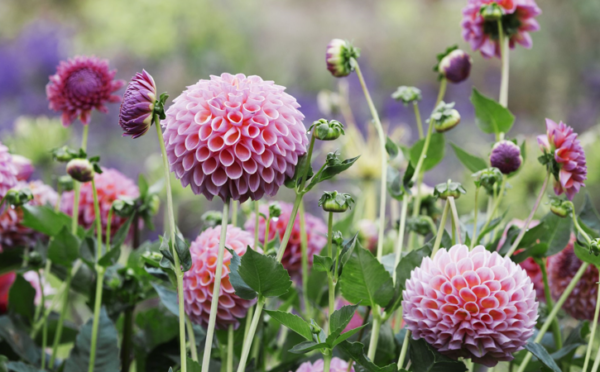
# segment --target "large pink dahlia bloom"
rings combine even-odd
[[[11,155],[7,150],[9,149],[0,142],[0,199],[2,199],[10,189],[14,187],[17,183],[18,168],[15,164]],[[2,206],[0,206],[0,211],[2,210]]]
[[[425,258],[420,266],[412,272],[403,292],[403,313],[406,326],[412,333],[415,339],[424,339],[441,353],[454,358],[462,357],[471,358],[474,362],[494,367],[499,361],[509,361],[513,359],[513,353],[520,350],[532,334],[536,323],[538,305],[532,283],[525,270],[509,259],[488,251],[481,245],[470,251],[466,245],[455,245],[448,251],[444,249],[439,250],[433,259]]]
[[[501,58],[501,52],[499,42],[499,33],[497,21],[486,21],[479,12],[482,6],[496,2],[503,10],[504,14],[501,20],[505,36],[509,38],[509,45],[512,50],[517,42],[526,48],[531,48],[532,42],[529,32],[531,32],[539,30],[539,23],[534,18],[542,13],[534,0],[469,0],[467,5],[463,10],[463,19],[461,24],[463,29],[463,37],[471,46],[473,50],[480,50],[483,57],[488,58],[495,56]]]
[[[568,297],[562,308],[570,315],[579,320],[593,320],[595,309],[598,290],[599,273],[597,268],[593,265],[590,265],[576,285],[573,291]],[[575,237],[574,234],[566,248],[557,254],[548,258],[548,278],[552,296],[556,301],[562,295],[576,273],[582,265],[582,261],[578,258],[574,252],[574,245]]]
[[[95,181],[98,194],[102,224],[103,234],[105,234],[108,220],[108,215],[114,201],[123,198],[136,199],[139,195],[139,191],[138,187],[133,181],[114,169],[107,169],[103,168],[103,174],[95,174]],[[79,224],[86,229],[90,228],[94,225],[95,217],[92,187],[91,182],[81,184],[79,208]],[[61,211],[72,216],[74,192],[70,191],[63,194],[61,202]],[[126,218],[113,214],[111,225],[111,234],[116,233],[119,228],[125,223]]]
[[[230,198],[243,202],[249,198],[257,201],[265,194],[274,196],[287,177],[293,176],[299,156],[305,154],[308,141],[303,123],[304,116],[298,109],[299,105],[294,97],[284,92],[285,88],[257,76],[233,75],[225,73],[220,76],[211,76],[211,80],[201,80],[178,96],[166,113],[167,118],[163,122],[168,158],[171,168],[184,187],[190,185],[195,194],[204,194],[209,200],[218,195],[224,200]]]
[[[5,248],[18,247],[16,246],[31,247],[39,239],[44,239],[44,235],[22,225],[23,217],[23,210],[18,206],[17,208],[6,208],[0,215],[0,251]],[[34,181],[30,182],[19,182],[14,189],[22,189],[27,188],[33,193],[33,198],[29,203],[30,205],[37,206],[55,205],[58,199],[58,195],[51,186],[46,185],[40,181]]]
[[[305,213],[306,228],[307,234],[308,246],[307,250],[309,265],[312,265],[314,254],[318,254],[325,246],[327,242],[327,228],[323,220],[308,213]],[[301,272],[301,261],[302,257],[301,242],[300,215],[297,215],[292,229],[291,235],[283,256],[282,261],[283,266],[292,274],[297,274]],[[280,202],[281,214],[278,218],[271,219],[269,229],[269,241],[273,240],[277,235],[281,240],[285,233],[286,228],[290,222],[293,206],[288,203]],[[260,216],[259,221],[259,240],[263,245],[266,229],[266,222],[264,218]],[[254,234],[255,226],[255,216],[254,212],[248,219],[244,227],[249,232]],[[263,215],[268,215],[268,205],[261,205],[259,210]]]
[[[552,152],[555,160],[558,164],[560,169],[558,182],[555,181],[554,190],[557,195],[566,194],[569,200],[572,200],[574,196],[584,184],[584,182],[587,178],[587,171],[585,153],[577,137],[578,136],[571,127],[562,122],[556,123],[550,119],[546,119],[547,134],[538,136],[538,142],[543,152]]]
[[[313,363],[309,362],[306,362],[300,365],[296,372],[323,372],[324,367],[324,363],[323,359],[319,359]],[[348,372],[348,363],[340,358],[333,357],[330,364],[330,372]],[[355,371],[352,366],[350,369],[351,372]]]
[[[192,321],[207,328],[211,308],[221,227],[221,225],[214,228],[209,228],[200,234],[191,245],[190,250],[192,258],[192,268],[184,274],[184,280],[183,287],[186,312]],[[216,329],[227,329],[228,325],[233,324],[237,327],[239,323],[238,319],[245,317],[248,309],[257,300],[244,300],[237,296],[234,289],[229,280],[229,267],[232,256],[229,252],[225,251],[223,263],[221,285],[219,295],[219,302],[216,323]],[[239,228],[230,225],[227,229],[225,246],[233,250],[240,256],[244,255],[248,247],[252,247],[254,242],[253,235]]]
[[[91,112],[95,109],[107,113],[106,103],[115,103],[120,102],[120,97],[112,94],[126,83],[122,80],[114,80],[116,70],[109,70],[108,61],[96,57],[78,56],[59,63],[55,75],[50,76],[50,80],[46,87],[46,92],[50,109],[62,112],[61,120],[64,126],[68,126],[78,118],[85,125],[89,124]]]

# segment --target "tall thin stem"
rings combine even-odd
[[[460,223],[454,198],[454,197],[449,196],[451,197],[448,197],[448,201],[450,204],[451,209],[452,213],[452,216],[454,223],[456,231],[457,239],[458,244],[462,244],[461,238]]]
[[[227,230],[228,216],[230,204],[229,198],[224,203],[220,238],[217,259],[212,298],[217,300],[212,300],[206,338],[202,366],[202,372],[209,372],[210,359],[215,328],[219,302],[218,300],[221,286],[222,272]]]
[[[530,224],[540,204],[542,198],[544,194],[549,181],[550,176],[550,172],[547,172],[545,180],[539,193],[533,208],[528,217],[524,225],[519,234],[506,254],[505,257],[510,257],[514,253],[521,241],[523,237],[528,230]]]
[[[440,246],[444,231],[449,207],[449,203],[447,202],[446,201],[443,211],[438,230],[431,255],[431,257],[434,257],[438,250]]]
[[[408,195],[406,195],[402,203],[398,236],[397,244],[396,248],[395,257],[394,268],[397,267],[401,259],[403,249],[405,230],[406,219],[408,207]],[[395,286],[397,278],[396,270],[393,270],[393,282]]]
[[[156,128],[163,161],[163,168],[166,186],[168,219],[169,223],[170,240],[172,243],[172,254],[174,261],[174,270],[176,275],[178,298],[179,327],[180,345],[180,360],[181,372],[187,372],[187,359],[185,335],[185,317],[183,287],[183,274],[178,255],[175,249],[175,239],[176,229],[172,194],[170,182],[169,167],[165,144],[161,128],[158,114],[155,114],[154,121]]]
[[[62,300],[61,309],[53,342],[52,353],[49,364],[51,366],[53,366],[57,356],[58,346],[60,342],[62,334],[63,326],[68,306],[69,292],[73,275],[72,270],[68,267],[66,277],[64,282],[63,291],[59,291],[62,293]]]
[[[595,359],[594,362],[591,372],[597,372],[600,365],[600,348],[599,348]]]
[[[310,302],[308,298],[308,279],[309,275],[308,252],[308,244],[305,215],[304,204],[302,201],[299,208],[300,218],[301,249],[302,257],[301,256],[302,269],[302,293],[304,305],[304,309],[306,317],[309,318],[311,317],[311,307]]]
[[[328,353],[324,355],[324,359],[323,372],[329,372],[332,358],[332,355],[330,351],[329,353]]]
[[[228,328],[228,332],[227,359],[227,372],[233,372],[233,359],[234,349],[233,351],[234,343],[234,331],[233,324],[230,324]]]
[[[479,187],[476,187],[475,193],[474,210],[474,217],[473,234],[471,240],[470,249],[473,249],[475,242],[477,238],[478,218],[478,212],[479,208],[478,201]]]
[[[548,311],[552,311],[554,307],[554,302],[551,295],[548,278],[545,258],[535,261],[540,267],[541,272],[544,286],[544,292]],[[555,341],[556,349],[559,350],[562,348],[562,339],[561,335],[560,326],[556,318],[552,324],[552,328],[553,336]]]
[[[499,101],[502,106],[507,107],[508,99],[509,70],[509,48],[508,46],[509,38],[505,37],[504,32],[502,25],[501,20],[498,20],[499,40],[500,48],[501,52],[502,66],[502,72],[500,92],[499,97]]]
[[[410,336],[411,332],[407,329],[403,342],[401,351],[397,365],[397,367],[399,370],[403,368],[404,361],[407,353]]]
[[[592,348],[594,341],[598,321],[598,317],[600,312],[600,284],[599,282],[598,295],[595,310],[592,328],[589,338],[589,342],[587,347],[584,365],[582,371],[587,371],[587,367],[589,363]],[[596,268],[600,270],[600,266]]]
[[[442,101],[445,95],[447,84],[447,79],[443,78],[440,82],[440,87],[434,108],[435,109]]]
[[[335,289],[334,285],[331,271],[328,271],[328,283],[329,307],[328,320],[333,313],[335,309]],[[333,260],[333,242],[332,244],[333,238],[333,212],[329,212],[328,222],[327,251],[328,256]]]
[[[263,317],[261,315],[264,305],[265,301],[265,297],[259,297],[249,330],[249,339],[253,338],[257,328],[259,320]],[[244,372],[246,367],[247,360],[252,342],[248,342],[248,337],[244,342],[239,364],[238,367],[237,372]]]
[[[416,101],[413,101],[413,108],[417,125],[418,128],[419,138],[423,140],[424,134],[422,122],[422,121],[418,104],[418,101],[414,100]]]
[[[196,343],[193,325],[189,317],[186,316],[186,320],[187,332],[189,340],[189,344],[191,356],[192,356],[192,360],[196,362],[198,361],[198,356]]]
[[[501,185],[500,190],[493,204],[493,207],[491,211],[488,210],[488,214],[484,226],[483,226],[481,231],[484,232],[487,228],[493,219],[494,215],[495,215],[498,208],[503,197],[505,188],[506,181],[506,177],[504,174]]]
[[[370,341],[367,355],[369,359],[374,360],[377,348],[380,331],[382,321],[379,308],[377,305],[373,309],[372,313],[373,315],[373,321]]]
[[[231,225],[234,227],[238,226],[237,225],[237,220],[239,203],[235,200],[234,199],[231,203],[231,208],[232,210],[231,215],[232,213],[231,220]]]
[[[380,143],[381,159],[381,174],[380,197],[379,231],[377,250],[377,257],[380,262],[383,255],[384,232],[385,228],[387,180],[387,153],[385,148],[386,138],[376,109],[370,95],[357,60],[353,60],[354,66],[366,99],[377,131]]]

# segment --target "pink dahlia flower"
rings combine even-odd
[[[371,220],[367,219],[363,219],[357,222],[358,236],[360,242],[363,247],[373,252],[374,252],[377,246],[378,240],[378,225]]]
[[[470,43],[473,50],[480,50],[483,57],[488,58],[495,56],[500,58],[501,54],[499,42],[499,32],[496,20],[492,20],[486,21],[479,12],[482,6],[495,2],[502,8],[504,13],[501,19],[505,37],[509,37],[509,46],[513,50],[517,42],[526,48],[531,48],[532,42],[529,32],[531,32],[539,30],[539,23],[534,18],[542,13],[534,0],[469,0],[468,4],[463,10],[462,33],[465,40]]]
[[[309,362],[306,362],[300,365],[296,372],[323,372],[324,367],[324,363],[323,359],[319,359],[313,363]],[[340,358],[333,357],[330,364],[330,372],[348,372],[348,363]],[[355,371],[352,366],[349,371],[353,372]]]
[[[14,187],[17,183],[18,168],[14,163],[13,158],[6,147],[0,142],[0,199],[2,199],[10,189]],[[2,206],[0,206],[0,211],[2,210]]]
[[[593,320],[596,304],[599,276],[598,270],[594,265],[590,265],[587,269],[562,307],[569,315],[579,320]],[[562,295],[574,276],[581,266],[583,262],[574,254],[574,246],[575,236],[572,235],[571,240],[565,249],[548,259],[548,277],[553,299],[556,300]]]
[[[18,181],[26,181],[30,178],[34,171],[34,168],[32,164],[31,160],[27,159],[27,158],[20,155],[12,155],[12,160],[17,170],[17,174],[16,176]]]
[[[94,57],[78,56],[59,63],[55,75],[50,76],[50,80],[46,87],[46,92],[50,109],[62,112],[61,120],[64,126],[68,126],[78,118],[85,125],[89,124],[91,112],[94,109],[107,113],[106,103],[115,103],[120,102],[120,97],[112,94],[126,83],[122,80],[114,80],[116,70],[109,70],[108,61]]]
[[[16,272],[8,272],[8,273],[0,275],[0,315],[1,315],[7,312],[8,304],[8,297],[10,289],[12,285],[16,278]]]
[[[554,154],[554,159],[558,164],[560,169],[559,174],[559,178],[554,186],[554,190],[557,195],[566,194],[569,200],[572,200],[574,196],[584,184],[584,182],[587,178],[587,171],[585,153],[577,137],[578,136],[571,127],[562,122],[558,124],[549,119],[546,119],[547,134],[538,136],[538,142],[543,152],[550,152]]]
[[[327,228],[324,221],[308,213],[305,213],[306,226],[308,245],[307,250],[309,265],[312,265],[314,254],[318,254],[325,246],[327,242]],[[301,261],[302,257],[301,242],[300,215],[296,215],[290,238],[284,253],[282,260],[283,266],[292,274],[297,274],[301,272]],[[281,215],[277,218],[271,219],[269,229],[269,241],[273,240],[277,235],[281,240],[290,221],[293,206],[289,203],[279,202],[281,209]],[[259,241],[265,245],[264,238],[266,230],[266,222],[264,218],[260,216],[259,221]],[[249,233],[254,234],[255,228],[255,215],[251,214],[244,227]],[[268,215],[268,205],[261,205],[259,210],[263,215]]]
[[[305,154],[308,141],[303,123],[304,116],[298,109],[299,105],[295,98],[284,92],[285,88],[257,76],[233,75],[225,73],[220,76],[211,76],[211,80],[201,80],[178,96],[166,113],[167,119],[161,122],[166,129],[164,134],[166,142],[168,158],[171,168],[184,187],[190,185],[195,194],[204,194],[209,200],[218,195],[224,200],[230,198],[243,202],[249,198],[257,201],[265,194],[274,196],[287,177],[293,176],[299,156]]]
[[[149,129],[153,120],[153,113],[155,102],[157,98],[157,89],[153,77],[144,70],[140,73],[137,73],[132,79],[125,92],[121,106],[119,118],[119,123],[124,132],[123,136],[130,136],[133,138],[137,138],[145,134]]]
[[[136,199],[139,195],[139,190],[137,186],[133,181],[114,169],[107,169],[103,168],[103,174],[95,174],[95,181],[98,194],[102,224],[103,233],[105,234],[108,220],[108,215],[114,201],[123,198]],[[79,208],[79,224],[86,229],[90,228],[94,225],[95,217],[92,187],[91,182],[81,184]],[[63,194],[61,204],[61,211],[72,216],[74,192],[70,191]],[[121,226],[125,223],[126,218],[113,214],[111,225],[111,234],[116,233]]]
[[[184,274],[184,281],[183,286],[186,312],[192,321],[205,327],[208,325],[213,293],[214,281],[220,236],[221,226],[209,228],[202,232],[191,245],[190,250],[192,258],[192,268]],[[244,300],[237,296],[229,280],[229,267],[232,256],[229,252],[225,251],[219,299],[219,303],[216,324],[216,329],[226,329],[231,323],[237,327],[239,323],[238,319],[245,317],[249,307],[254,304],[257,300]],[[240,256],[244,255],[248,247],[252,247],[254,242],[253,235],[237,227],[228,225],[225,246],[233,250]]]
[[[0,215],[0,252],[5,248],[18,247],[16,246],[29,247],[34,245],[36,241],[45,239],[44,235],[22,225],[23,213],[21,207],[15,208],[6,208]],[[43,206],[47,205],[54,206],[58,199],[58,195],[51,187],[44,184],[40,181],[34,181],[30,182],[19,182],[14,189],[20,189],[29,188],[33,195],[33,199],[29,201],[29,205],[38,206]]]
[[[433,259],[425,258],[420,266],[412,272],[403,292],[403,313],[406,326],[412,333],[414,339],[424,339],[441,353],[453,358],[466,357],[475,362],[488,366],[494,366],[500,361],[509,361],[513,359],[513,353],[521,350],[533,332],[536,323],[538,305],[532,283],[525,270],[509,259],[488,251],[482,246],[477,246],[471,252],[466,245],[455,245],[448,251],[444,249],[439,250]]]

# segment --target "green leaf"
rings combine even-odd
[[[239,274],[246,284],[261,296],[266,297],[277,297],[286,293],[292,285],[291,280],[289,275],[281,263],[277,261],[274,257],[263,255],[251,249],[249,249],[241,259],[241,265],[238,270]]]
[[[387,166],[387,177],[386,179],[388,194],[395,199],[400,201],[403,200],[405,194],[407,193],[403,183],[403,176],[396,169],[391,166]]]
[[[191,254],[189,249],[190,245],[186,242],[179,231],[175,236],[175,250],[179,258],[180,263],[184,272],[191,270],[192,263]]]
[[[130,227],[134,218],[136,214],[132,212],[132,214],[121,227],[120,227],[112,238],[110,243],[112,248],[120,248],[126,239],[129,233]]]
[[[386,141],[385,148],[391,160],[397,157],[399,152],[399,148],[398,147],[389,137],[386,137]]]
[[[332,166],[326,165],[321,172],[319,172],[311,179],[309,184],[306,187],[306,191],[310,190],[319,183],[328,180],[341,173],[349,168],[357,161],[360,156],[344,160],[338,164]]]
[[[158,294],[164,306],[172,313],[176,316],[179,317],[178,298],[176,292],[161,285],[156,283],[151,283],[154,288]]]
[[[291,349],[289,351],[290,353],[299,354],[304,354],[314,350],[320,349],[327,348],[327,345],[324,343],[317,343],[313,341],[306,341],[296,345]]]
[[[412,365],[412,370],[415,372],[462,372],[467,371],[467,369],[463,362],[451,359],[441,354],[431,347],[424,339],[416,340],[411,339],[409,345],[409,354]]]
[[[502,215],[491,220],[488,226],[483,230],[479,233],[478,233],[476,245],[480,245],[481,239],[489,233],[494,231],[496,228],[502,221],[505,217],[507,212],[506,210]]]
[[[332,258],[327,256],[322,256],[314,254],[313,257],[314,258],[313,269],[319,271],[328,272],[331,270],[333,263]]]
[[[571,236],[572,226],[572,220],[569,218],[562,218],[550,212],[542,221],[546,227],[546,233],[540,240],[548,243],[548,249],[545,254],[548,257],[560,252],[567,246]]]
[[[598,266],[600,266],[600,256],[596,255],[592,253],[591,254],[589,249],[581,246],[578,242],[574,242],[574,251],[576,255],[581,261]]]
[[[0,316],[0,340],[4,340],[12,350],[16,354],[22,359],[27,362],[34,365],[38,365],[41,358],[40,349],[35,344],[28,334],[14,324],[8,316]]]
[[[354,328],[343,333],[336,338],[331,346],[333,348],[351,337],[362,329],[368,325],[368,323],[355,328]]]
[[[188,357],[187,360],[187,366],[186,364],[187,370],[189,372],[201,372],[202,370],[202,369],[199,363]]]
[[[457,157],[464,166],[470,171],[474,173],[484,169],[488,168],[487,162],[483,159],[469,153],[458,146],[452,143],[450,144],[454,151]]]
[[[69,267],[71,266],[73,262],[79,258],[79,253],[80,243],[78,238],[71,233],[68,227],[63,226],[59,233],[55,235],[53,240],[50,243],[48,250],[48,257],[52,262]]]
[[[8,362],[7,365],[8,371],[19,372],[39,372],[42,371],[33,366],[26,364],[22,362]]]
[[[94,367],[94,372],[112,372],[120,370],[120,363],[117,331],[113,323],[107,315],[106,310],[102,308],[100,315],[96,346],[96,353]],[[74,346],[64,368],[64,372],[79,372],[88,370],[91,346],[92,328],[93,319],[90,319],[82,328],[78,335]]]
[[[476,89],[474,88],[470,99],[475,109],[476,122],[480,129],[485,133],[508,133],[513,125],[515,118],[511,112],[494,100],[483,95]]]
[[[350,258],[345,266],[340,280],[341,290],[343,297],[352,303],[357,303],[361,302],[369,304],[373,307],[376,305],[385,306],[392,298],[394,294],[394,289],[392,283],[392,278],[381,263],[367,250],[359,247]]]
[[[22,265],[24,248],[20,247],[14,247],[16,248],[7,249],[0,252],[0,275],[19,269]]]
[[[70,228],[72,218],[61,212],[57,212],[52,208],[45,206],[34,206],[27,204],[22,206],[23,216],[22,224],[25,226],[49,236],[53,237],[60,233],[63,228],[66,227]]]
[[[265,310],[265,312],[278,322],[305,338],[306,340],[311,341],[313,340],[313,336],[310,324],[303,319],[299,316],[283,311],[279,311]]]
[[[20,274],[18,274],[14,282],[10,288],[8,298],[8,308],[11,313],[18,314],[24,317],[24,319],[31,323],[33,319],[35,310],[34,299],[35,299],[36,291],[28,281]]]
[[[346,359],[352,359],[358,364],[363,367],[366,371],[371,372],[397,372],[397,368],[395,363],[388,365],[384,367],[380,367],[374,364],[367,356],[364,351],[364,345],[359,342],[354,342],[344,341],[339,344],[338,347],[342,352],[344,354],[346,354]]]
[[[584,224],[593,230],[598,234],[600,234],[600,215],[597,210],[596,210],[588,193],[586,193],[585,198],[584,204],[579,214],[579,217]]]
[[[232,256],[229,269],[230,269],[229,278],[231,285],[234,287],[236,295],[243,299],[250,300],[256,298],[257,292],[250,288],[239,275],[239,268],[241,263],[241,259],[237,253],[233,249],[226,248]],[[249,245],[246,250],[253,250]]]
[[[529,351],[543,364],[550,369],[555,372],[562,372],[554,360],[543,346],[537,343],[529,342],[524,347]]]
[[[427,150],[426,157],[422,165],[421,171],[428,171],[432,169],[443,159],[445,152],[445,139],[443,134],[439,133],[433,133],[431,136],[429,146]],[[410,161],[413,167],[416,167],[424,147],[425,139],[421,139],[412,146],[410,150]]]
[[[357,245],[360,246],[358,236],[358,232],[353,235],[353,237],[349,239],[344,241],[339,257],[338,262],[338,272],[340,276],[343,271],[343,268],[346,264],[352,255]]]
[[[333,344],[338,344],[342,341],[336,342],[336,341],[353,317],[359,305],[350,305],[344,306],[340,309],[334,311],[330,318],[329,323],[329,334],[325,342],[332,348],[336,345]]]
[[[115,247],[114,247],[102,256],[99,261],[98,264],[103,267],[108,267],[113,265],[117,262],[121,255],[121,249],[120,245]]]
[[[141,174],[140,174],[138,178],[138,185],[140,197],[143,199],[147,194],[148,196],[149,186],[149,185],[145,177]]]
[[[570,362],[575,354],[575,350],[581,346],[587,345],[588,343],[586,339],[590,332],[589,323],[588,321],[581,321],[579,325],[570,332],[561,349],[551,354],[551,356],[555,361],[559,362],[566,361]]]

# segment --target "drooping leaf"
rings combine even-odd
[[[329,324],[329,334],[325,342],[332,347],[336,341],[353,317],[359,305],[350,305],[344,306],[340,309],[334,311],[330,317]]]
[[[71,224],[71,218],[62,212],[57,212],[52,208],[45,206],[34,206],[27,204],[22,206],[23,215],[23,219],[21,223],[25,226],[49,236],[53,237],[60,233],[64,227],[70,228]]]
[[[313,255],[314,260],[313,265],[313,269],[318,271],[329,272],[331,269],[333,262],[332,258],[327,256],[325,256],[315,255],[317,254]]]
[[[363,344],[359,342],[354,342],[344,341],[339,344],[338,347],[343,354],[345,354],[346,359],[352,359],[367,371],[370,372],[397,372],[397,368],[395,363],[382,367],[377,366],[369,359],[365,353]]]
[[[114,265],[118,260],[121,255],[121,248],[122,247],[118,246],[117,247],[113,247],[112,249],[102,256],[98,262],[99,265],[103,267],[108,267]]]
[[[176,292],[161,285],[156,283],[152,283],[152,285],[158,294],[164,306],[172,313],[176,316],[179,317],[178,298]]]
[[[250,300],[256,298],[257,292],[248,286],[244,281],[239,274],[239,268],[241,264],[241,259],[234,250],[227,248],[230,253],[232,257],[230,261],[230,267],[229,279],[232,286],[234,287],[236,295],[243,299]],[[248,246],[247,251],[253,249]]]
[[[36,346],[34,342],[30,337],[28,333],[24,331],[15,324],[12,321],[9,316],[0,316],[0,340],[5,341],[15,354],[25,361],[33,365],[38,365],[41,357],[40,349]]]
[[[485,133],[496,133],[496,134],[509,132],[514,122],[515,118],[511,112],[494,100],[483,95],[476,89],[474,88],[470,99],[475,109],[476,122],[480,129]]]
[[[403,176],[396,169],[391,166],[387,166],[387,176],[386,180],[387,184],[387,189],[390,196],[395,199],[401,201],[406,193],[403,183]]]
[[[340,279],[341,291],[345,299],[355,304],[361,302],[365,304],[386,306],[393,296],[394,290],[392,283],[392,278],[381,263],[367,250],[359,247],[354,252],[345,266]]]
[[[572,220],[569,218],[562,218],[557,216],[552,213],[550,213],[542,220],[546,226],[547,233],[542,237],[541,241],[548,243],[548,248],[545,255],[547,256],[551,256],[563,250],[568,244],[571,237],[572,225]]]
[[[320,349],[327,348],[327,344],[323,343],[319,343],[312,341],[306,341],[298,344],[293,347],[293,348],[289,350],[290,353],[297,354],[304,354],[314,350]]]
[[[79,257],[80,240],[71,233],[68,227],[63,226],[59,233],[56,234],[50,244],[48,250],[48,258],[55,263],[70,267],[75,260]]]
[[[428,171],[432,169],[443,159],[445,152],[445,138],[443,134],[439,133],[433,133],[431,136],[425,159],[422,165],[421,171]],[[410,150],[410,161],[413,167],[416,168],[425,143],[425,139],[421,139],[412,146]]]
[[[543,346],[538,343],[530,342],[525,345],[525,348],[529,351],[543,364],[554,372],[562,372],[554,360]]]
[[[415,372],[462,372],[467,371],[467,369],[463,362],[451,359],[441,354],[431,347],[424,339],[416,340],[411,339],[409,345],[409,354],[412,365],[411,369]]]
[[[274,257],[263,255],[251,249],[249,249],[241,259],[241,264],[238,270],[240,276],[248,286],[257,292],[259,296],[270,297],[277,297],[286,293],[291,286],[291,280],[289,275],[281,263],[277,261]]]
[[[326,165],[321,172],[319,172],[311,179],[309,183],[306,187],[306,191],[310,190],[319,183],[328,180],[341,173],[349,168],[357,161],[360,156],[344,160],[337,164],[330,166],[331,165]]]
[[[300,317],[289,312],[279,311],[265,310],[266,313],[283,325],[302,336],[308,341],[312,341],[313,337],[310,324]]]
[[[30,322],[33,320],[35,309],[34,301],[36,293],[35,289],[32,286],[21,274],[18,274],[9,291],[8,300],[8,310],[12,313],[21,315],[24,319]]]
[[[183,272],[190,270],[192,263],[191,254],[189,249],[190,245],[184,239],[180,232],[175,233],[175,250],[177,253]]]
[[[398,156],[399,150],[398,146],[391,140],[388,135],[388,137],[386,137],[386,141],[385,148],[391,160]]]
[[[120,248],[126,239],[129,233],[130,228],[133,220],[135,216],[135,212],[128,218],[127,218],[126,222],[120,227],[112,238],[110,243],[113,249],[116,248]]]
[[[458,146],[452,143],[449,145],[451,145],[457,157],[466,168],[470,171],[474,173],[484,169],[488,168],[487,162],[483,159],[469,153]]]

